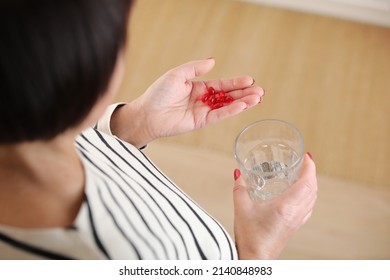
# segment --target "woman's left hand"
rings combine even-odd
[[[140,122],[143,124],[138,128],[142,130],[139,135],[143,135],[144,141],[137,141],[138,146],[145,144],[150,141],[162,137],[176,135],[195,130],[237,114],[261,102],[264,91],[261,87],[253,86],[255,80],[249,76],[243,76],[202,81],[193,79],[210,71],[215,66],[215,60],[211,58],[210,59],[194,61],[181,65],[168,71],[150,86],[144,94],[129,104],[134,112],[138,112],[136,120],[134,117],[130,120],[132,126],[136,122]],[[217,109],[212,109],[200,100],[202,95],[206,92],[209,87],[213,87],[217,91],[222,90],[234,98],[233,102]]]

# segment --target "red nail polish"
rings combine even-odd
[[[310,152],[307,152],[307,153],[311,160],[312,159],[313,161],[313,158]]]
[[[240,177],[241,173],[239,169],[235,169],[234,172],[234,180],[236,180]]]

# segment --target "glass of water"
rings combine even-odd
[[[282,120],[271,119],[258,121],[249,125],[242,130],[237,137],[235,142],[234,149],[235,158],[249,188],[250,197],[254,200],[268,200],[280,194],[298,179],[302,162],[304,147],[304,143],[303,138],[299,130],[292,125]]]

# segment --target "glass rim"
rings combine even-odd
[[[236,137],[235,141],[234,142],[234,156],[239,165],[243,167],[245,166],[241,159],[238,157],[237,152],[237,145],[240,138],[245,132],[254,126],[259,124],[260,123],[270,122],[274,122],[286,125],[294,130],[298,136],[299,139],[302,144],[299,151],[297,151],[298,157],[296,161],[290,166],[287,167],[287,169],[293,169],[297,166],[299,165],[303,158],[304,152],[304,141],[303,137],[301,133],[295,126],[288,122],[283,120],[277,119],[262,119],[264,120],[259,120],[251,123],[245,126],[239,133]],[[262,171],[263,174],[267,174],[271,175],[280,173],[282,171]],[[250,173],[255,172],[245,168],[245,172],[246,171]]]

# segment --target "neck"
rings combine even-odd
[[[33,227],[71,224],[81,204],[85,178],[82,164],[74,147],[74,139],[73,135],[62,134],[49,141],[40,141],[26,142],[17,144],[0,146],[0,223],[11,225]]]
[[[0,177],[1,179],[0,188],[7,187],[6,181],[13,180],[19,180],[28,179],[29,184],[41,189],[53,191],[57,188],[61,188],[57,181],[66,182],[71,179],[71,172],[81,168],[82,166],[74,146],[73,139],[67,135],[61,135],[49,141],[36,141],[7,145],[0,145]]]

